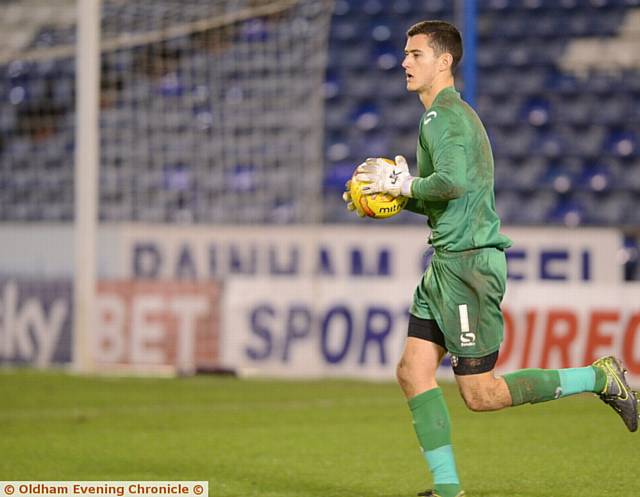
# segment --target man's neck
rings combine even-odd
[[[440,80],[434,81],[434,84],[429,88],[424,91],[419,93],[419,98],[425,109],[428,110],[432,106],[433,102],[439,93],[444,89],[448,87],[454,86],[454,77],[447,77]]]

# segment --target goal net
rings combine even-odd
[[[103,0],[102,8],[100,216],[102,220],[204,223],[310,222],[320,220],[321,156],[323,122],[322,91],[331,0]],[[24,174],[9,179],[16,188],[4,189],[1,214],[4,220],[69,220],[72,216],[72,170],[74,113],[75,1],[26,0],[2,3],[0,21],[10,43],[2,47],[3,89],[7,94],[1,114],[4,142],[3,174],[19,168]],[[45,178],[39,173],[46,170],[52,174]]]
[[[102,223],[141,222],[147,223],[220,224],[311,223],[322,219],[323,80],[327,54],[327,38],[333,0],[102,0],[100,20],[99,218]],[[81,205],[74,205],[74,159],[76,123],[76,79],[77,0],[5,0],[0,3],[0,27],[3,31],[3,44],[0,48],[0,107],[0,307],[11,308],[15,321],[24,324],[24,330],[0,330],[0,362],[69,361],[68,347],[72,309],[58,315],[59,330],[51,333],[56,343],[37,346],[38,333],[20,313],[32,298],[39,303],[43,326],[48,325],[58,298],[70,300],[70,279],[73,274],[73,219]],[[99,277],[111,277],[114,269],[102,260],[97,267]]]

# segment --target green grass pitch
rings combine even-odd
[[[396,385],[353,381],[277,381],[203,377],[171,379],[143,379],[70,376],[60,373],[12,370],[0,372],[0,474],[2,480],[209,480],[211,497],[410,497],[430,486],[405,403]],[[583,395],[545,404],[521,407],[496,413],[472,413],[465,408],[452,384],[443,386],[452,416],[454,446],[463,483],[469,497],[640,497],[640,435],[628,433],[616,415],[592,395]]]

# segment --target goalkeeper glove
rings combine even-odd
[[[351,181],[352,180],[348,180],[345,185],[345,191],[342,196],[343,200],[346,202],[348,211],[355,211],[359,217],[364,217],[365,213],[358,209],[353,202],[350,191]]]
[[[367,184],[363,185],[362,192],[366,194],[383,193],[388,193],[394,197],[401,195],[407,197],[411,197],[411,184],[414,178],[410,175],[406,160],[403,156],[399,155],[395,157],[394,165],[381,158],[369,158],[357,168],[357,173],[355,177],[357,180]]]

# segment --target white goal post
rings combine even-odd
[[[74,312],[73,319],[73,363],[75,371],[88,372],[93,370],[93,357],[89,330],[94,329],[97,312],[95,303],[97,282],[96,271],[98,207],[98,181],[100,156],[99,145],[100,130],[99,124],[100,60],[100,14],[101,0],[77,0],[78,15],[77,20],[76,90],[75,172],[74,195],[75,212],[74,229],[74,266],[73,289]]]

